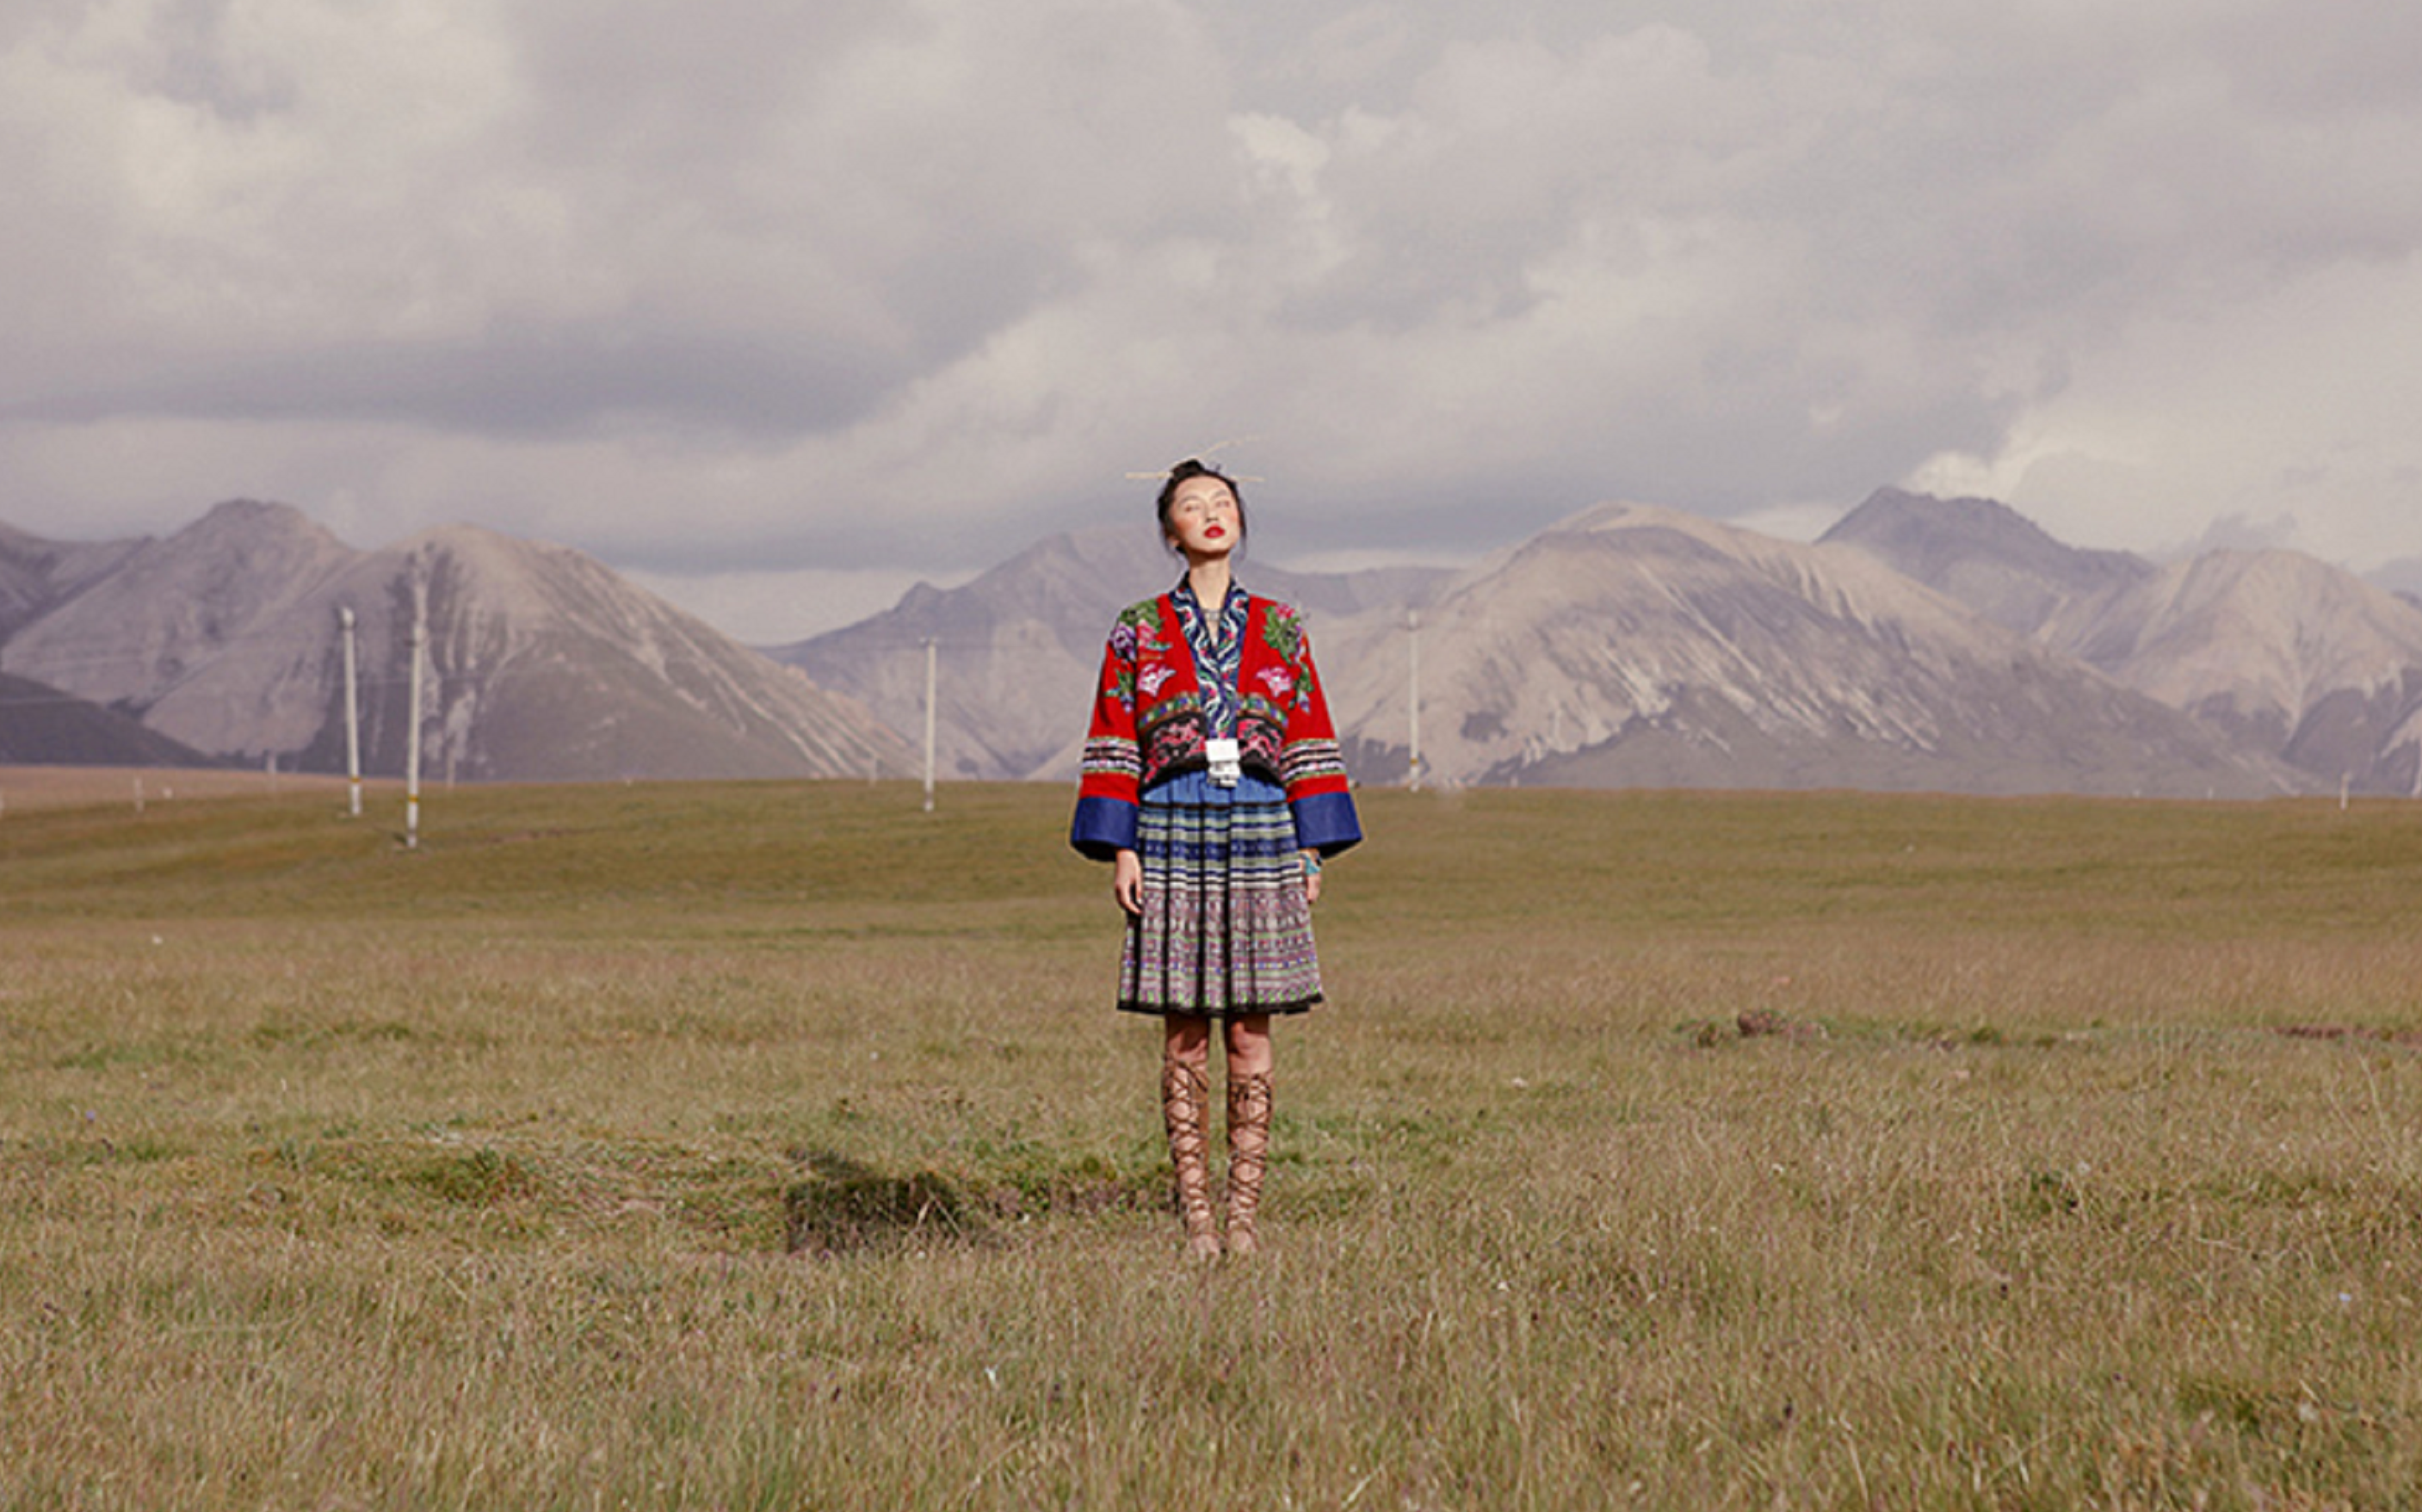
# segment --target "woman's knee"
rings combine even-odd
[[[1225,1026],[1226,1055],[1231,1070],[1240,1075],[1255,1075],[1268,1072],[1272,1068],[1273,1049],[1268,1015],[1232,1018]]]
[[[1210,1036],[1207,1020],[1172,1016],[1165,1019],[1165,1058],[1190,1065],[1198,1069],[1207,1069]]]

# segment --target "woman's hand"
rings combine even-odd
[[[1316,856],[1311,852],[1304,852],[1304,874],[1305,893],[1307,906],[1317,905],[1322,889],[1321,872]]]
[[[1114,897],[1123,910],[1130,916],[1140,916],[1142,910],[1142,871],[1139,855],[1133,850],[1120,849],[1114,855],[1112,884]]]

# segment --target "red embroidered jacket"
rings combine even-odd
[[[1093,859],[1105,859],[1134,846],[1140,793],[1173,776],[1206,766],[1203,699],[1194,658],[1170,594],[1123,610],[1109,638],[1084,755],[1071,844]],[[1250,594],[1245,637],[1238,666],[1236,731],[1243,767],[1283,787],[1296,824],[1298,847],[1333,856],[1362,838],[1340,753],[1301,619],[1291,606]]]

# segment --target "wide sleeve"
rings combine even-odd
[[[1123,616],[1106,648],[1082,760],[1079,792],[1070,836],[1072,846],[1093,860],[1110,860],[1118,851],[1135,847],[1141,763],[1136,733],[1137,640],[1133,622]]]
[[[1331,857],[1359,843],[1362,837],[1340,748],[1326,702],[1325,693],[1313,658],[1309,633],[1298,628],[1290,656],[1295,695],[1290,702],[1282,753],[1282,776],[1294,820],[1298,846]]]

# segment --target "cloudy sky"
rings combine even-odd
[[[2422,554],[2422,15],[2412,0],[10,0],[0,13],[0,522],[72,540],[172,530],[229,496],[286,500],[365,547],[455,519],[582,546],[750,639],[782,639],[869,612],[918,577],[953,581],[1054,530],[1148,517],[1149,488],[1124,477],[1234,437],[1221,458],[1254,477],[1258,548],[1291,564],[1467,558],[1605,498],[1656,502],[1805,537],[1883,483],[2003,497],[2072,543],[2161,552],[2200,543],[2283,543],[2360,568]]]

